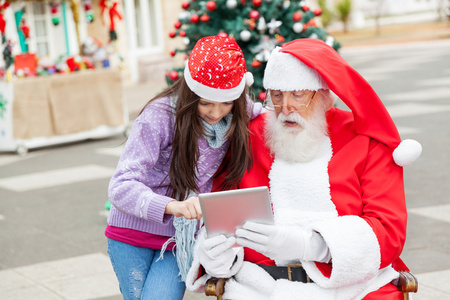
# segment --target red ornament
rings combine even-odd
[[[316,23],[314,19],[310,19],[307,24],[308,24],[308,26],[312,27],[316,27]]]
[[[170,55],[173,56],[177,55],[176,54],[176,52],[177,51],[174,50],[170,51]]]
[[[241,0],[241,4],[244,5],[245,5],[246,1],[247,0]]]
[[[180,31],[179,34],[179,36],[184,37],[186,36],[186,32],[184,31]]]
[[[177,29],[179,29],[182,25],[183,24],[179,21],[177,21],[174,23],[174,27]]]
[[[261,5],[262,1],[263,0],[253,0],[253,4],[254,6],[259,7]]]
[[[258,98],[260,101],[264,101],[266,97],[266,93],[264,92],[260,92],[258,96]]]
[[[210,19],[210,17],[209,16],[205,14],[206,15],[202,15],[200,18],[200,21],[204,22],[208,22]]]
[[[186,10],[187,9],[189,8],[189,2],[188,1],[184,1],[183,3],[182,1],[182,8]]]
[[[206,4],[206,6],[207,10],[212,11],[216,9],[216,5],[215,1],[208,1]]]
[[[169,35],[170,38],[174,38],[176,36],[176,32],[175,31],[171,31],[170,30]]]
[[[276,39],[278,43],[282,43],[286,40],[285,39],[284,37],[280,35],[276,35]]]
[[[304,11],[308,11],[309,10],[309,6],[305,5],[303,6],[302,7],[303,12]]]
[[[200,18],[199,17],[197,14],[193,14],[191,17],[191,20],[194,24],[198,23]]]
[[[23,33],[25,38],[28,39],[29,37],[30,29],[28,25],[26,24],[25,19],[22,19],[22,21],[19,29],[21,29]]]
[[[261,66],[261,62],[257,60],[254,60],[251,64],[251,65],[253,68],[257,68]]]
[[[318,8],[314,10],[314,14],[317,16],[321,15],[322,14],[322,10],[319,8]]]
[[[176,71],[171,71],[169,74],[169,78],[174,81],[178,79],[178,72]]]
[[[225,32],[220,32],[216,35],[218,36],[223,37],[228,37],[228,34]]]
[[[250,12],[249,17],[254,20],[258,20],[259,18],[259,12],[256,10],[254,10]]]
[[[295,22],[299,22],[302,18],[302,14],[299,12],[295,12],[292,17],[293,21]]]

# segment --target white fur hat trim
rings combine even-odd
[[[248,72],[244,75],[240,83],[236,87],[228,89],[222,89],[209,87],[197,81],[192,78],[187,65],[186,64],[184,72],[184,77],[189,88],[197,95],[202,98],[210,101],[219,102],[223,102],[232,101],[238,99],[244,90],[246,85]]]
[[[406,139],[401,142],[396,148],[393,152],[393,158],[396,164],[402,167],[406,166],[412,163],[413,162],[421,155],[422,151],[422,147],[420,143],[415,140],[410,139]]]
[[[320,89],[329,89],[327,84],[316,70],[307,66],[297,58],[290,54],[281,52],[279,51],[283,48],[276,47],[272,52],[267,64],[264,74],[263,84],[265,89],[279,90],[284,91],[295,91],[304,90],[317,91]]]

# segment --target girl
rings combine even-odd
[[[246,86],[251,85],[253,78],[246,70],[246,65],[242,51],[233,39],[220,37],[205,37],[198,41],[190,55],[182,78],[147,103],[136,120],[109,186],[109,198],[112,204],[105,233],[108,244],[108,250],[124,299],[182,299],[185,291],[185,285],[177,275],[185,275],[190,265],[189,244],[193,244],[192,239],[202,216],[197,194],[211,191],[213,178],[229,149],[233,155],[224,161],[227,172],[222,189],[229,189],[236,185],[249,168],[251,161],[249,148],[248,127],[249,118],[261,113],[261,105],[254,105],[247,97]],[[176,255],[166,255],[161,259],[163,250],[176,251]],[[176,250],[171,242],[176,237]],[[185,241],[188,234],[191,240]]]

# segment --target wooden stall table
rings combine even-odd
[[[127,132],[129,123],[128,111],[123,96],[121,76],[119,70],[105,69],[85,70],[74,73],[58,74],[42,77],[27,78],[15,80],[10,82],[0,82],[0,151],[15,151],[19,154],[25,154],[29,149],[89,139],[102,138]]]

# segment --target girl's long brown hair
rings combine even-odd
[[[183,76],[173,84],[150,100],[146,105],[159,98],[173,95],[178,97],[175,113],[176,114],[174,136],[172,143],[172,159],[169,171],[169,178],[173,191],[167,195],[182,201],[187,195],[188,191],[199,192],[196,173],[199,153],[198,146],[198,139],[204,136],[205,132],[202,122],[197,110],[199,100],[199,96],[192,92],[185,81]],[[249,130],[248,129],[249,116],[247,109],[246,91],[244,91],[239,98],[235,100],[232,110],[233,115],[230,126],[227,132],[227,136],[230,140],[230,154],[222,163],[221,173],[225,173],[224,180],[220,185],[220,189],[225,190],[236,187],[239,183],[246,171],[250,169],[252,160],[250,148]]]

